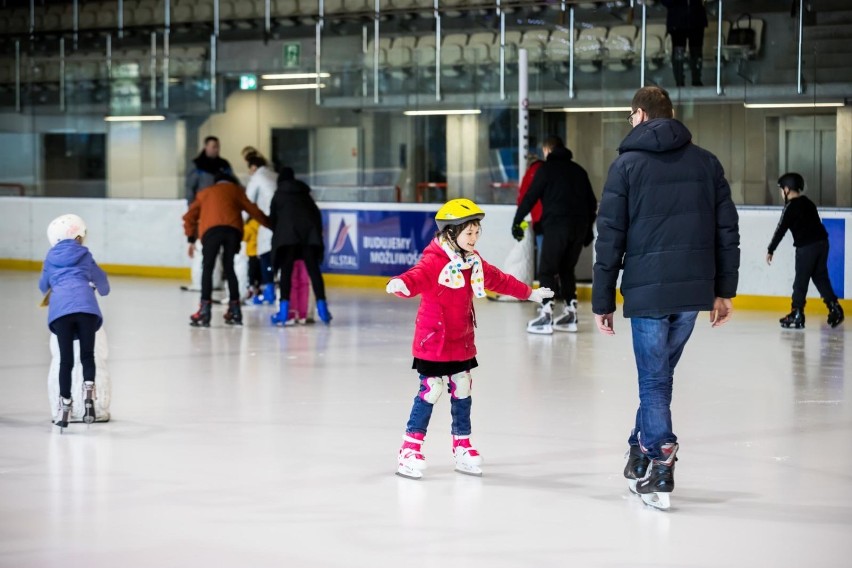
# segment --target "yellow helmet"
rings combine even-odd
[[[452,199],[443,205],[436,214],[435,218],[439,231],[447,227],[461,224],[474,219],[484,219],[485,213],[472,201],[466,198]]]

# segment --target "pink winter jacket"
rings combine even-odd
[[[434,239],[426,248],[420,262],[397,278],[402,279],[413,297],[418,294],[422,296],[416,320],[412,352],[414,357],[432,362],[467,361],[476,355],[474,340],[475,317],[473,303],[473,291],[470,285],[471,269],[463,270],[466,285],[462,288],[454,289],[438,284],[439,275],[450,259],[435,239]],[[485,289],[526,300],[532,291],[530,287],[482,260]]]

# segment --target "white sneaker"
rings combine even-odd
[[[552,318],[552,303],[550,302],[539,307],[539,315],[534,319],[529,321],[527,327],[527,333],[549,335],[553,333]]]
[[[567,303],[563,311],[563,314],[553,322],[552,327],[555,331],[572,332],[578,332],[578,313],[577,309],[578,305],[576,300],[572,300]]]

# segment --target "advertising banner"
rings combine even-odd
[[[425,247],[436,234],[435,211],[389,211],[367,210],[323,209],[322,214],[326,231],[325,256],[322,269],[326,273],[381,276],[395,276],[405,271],[417,263]]]

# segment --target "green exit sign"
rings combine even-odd
[[[245,74],[240,76],[239,80],[240,82],[240,90],[257,90],[257,76],[253,74]]]
[[[301,45],[298,43],[287,43],[283,45],[283,67],[288,68],[297,68],[300,64],[300,49]]]

